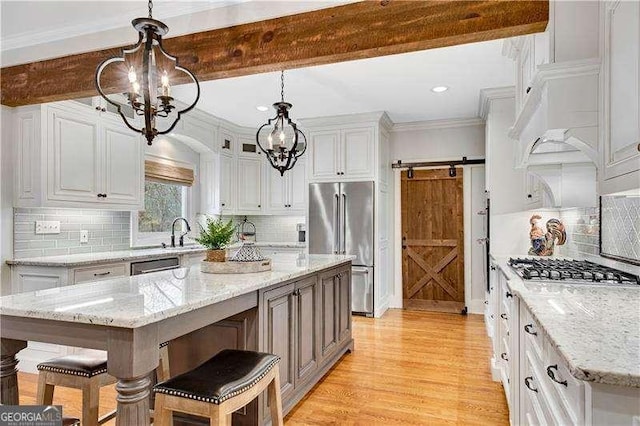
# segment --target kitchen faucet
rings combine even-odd
[[[183,221],[186,225],[187,230],[180,235],[179,238],[179,246],[182,247],[184,246],[184,236],[191,230],[188,221],[183,217],[178,217],[173,221],[171,229],[171,247],[174,248],[176,247],[175,242],[175,226],[178,221]]]

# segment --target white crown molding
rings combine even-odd
[[[486,121],[491,101],[499,99],[504,99],[515,98],[515,86],[508,86],[506,87],[491,88],[481,89],[480,91],[478,112],[478,116],[482,119]]]
[[[398,123],[393,125],[392,132],[395,133],[399,132],[416,131],[433,130],[438,129],[455,128],[484,125],[484,120],[477,117],[471,118],[451,119],[433,120],[403,123]]]
[[[382,111],[374,112],[340,115],[334,116],[307,118],[302,118],[298,120],[303,127],[308,128],[330,126],[336,126],[360,123],[369,122],[374,122],[388,125],[391,121],[386,112]]]
[[[2,52],[78,37],[105,31],[131,28],[121,15],[94,19],[90,21],[65,27],[38,31],[30,27],[28,31],[2,38],[0,49]],[[166,2],[159,2],[154,5],[154,15],[163,20],[224,7],[248,1],[249,0],[227,0],[213,3],[209,2],[187,3],[178,7]],[[135,11],[136,16],[147,17],[147,10],[146,5]]]

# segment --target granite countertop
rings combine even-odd
[[[204,247],[197,245],[188,245],[181,248],[164,248],[158,247],[106,252],[53,256],[37,257],[8,260],[6,263],[10,265],[35,266],[58,267],[72,267],[96,265],[117,262],[140,261],[177,256],[187,254],[195,254],[207,251]],[[306,248],[306,243],[290,242],[256,242],[255,245],[259,247],[282,248],[295,248],[302,249]],[[230,249],[238,248],[242,244],[236,243],[229,246]]]
[[[564,359],[572,375],[581,380],[616,385],[640,387],[640,286],[622,286],[618,287],[599,285],[542,283],[525,281],[517,275],[507,263],[508,257],[494,257],[499,267],[507,275],[509,288],[527,307],[538,322],[552,345]],[[627,271],[640,275],[640,268],[632,267]]]
[[[136,328],[188,312],[292,279],[349,262],[356,257],[348,255],[311,255],[299,256],[275,255],[272,260],[272,271],[247,274],[207,274],[200,272],[200,265],[167,271],[82,284],[0,297],[0,314],[4,315],[129,328]]]

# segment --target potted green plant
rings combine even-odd
[[[226,246],[230,243],[235,232],[235,227],[232,221],[224,222],[220,217],[216,219],[207,216],[206,223],[206,227],[199,224],[200,228],[200,236],[195,239],[197,242],[207,248],[206,261],[211,262],[224,262],[226,257]]]

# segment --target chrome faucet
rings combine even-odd
[[[175,226],[178,221],[183,221],[186,225],[186,232],[183,232],[179,237],[179,246],[182,247],[184,246],[184,236],[191,230],[188,221],[183,217],[179,217],[174,220],[172,224],[171,231],[171,247],[174,248],[176,247],[175,242]]]

